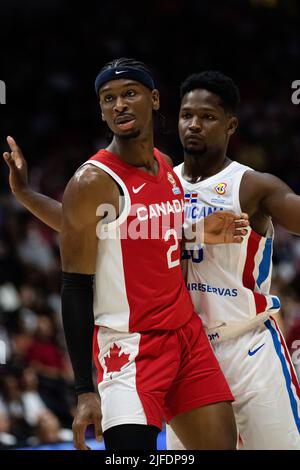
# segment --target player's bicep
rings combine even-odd
[[[300,218],[300,196],[296,195],[288,185],[278,178],[272,175],[264,175],[265,179],[261,204],[263,210],[266,214],[271,216],[275,221],[279,223],[288,230],[298,232],[300,228],[300,225],[298,221]]]
[[[261,178],[260,184],[262,187],[262,201],[261,199],[262,206],[270,212],[270,211],[274,212],[274,208],[279,205],[280,208],[285,202],[285,197],[289,194],[294,194],[291,188],[284,182],[278,178],[272,175],[266,174],[262,174],[260,180]]]
[[[86,274],[94,274],[95,270],[95,264],[98,242],[96,235],[96,228],[95,224],[84,227],[80,230],[69,223],[69,221],[64,220],[64,215],[60,237],[60,245],[62,265],[62,270],[66,272]]]
[[[72,179],[66,189],[63,200],[62,209],[62,222],[60,238],[60,244],[62,264],[63,271],[87,274],[93,274],[95,271],[95,262],[98,244],[98,240],[96,231],[99,220],[96,214],[97,206],[93,192],[93,188],[89,184],[85,184]]]

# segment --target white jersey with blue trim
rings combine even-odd
[[[266,235],[262,236],[250,229],[241,244],[229,244],[205,245],[197,249],[183,251],[183,268],[186,274],[186,280],[189,291],[196,310],[201,317],[205,327],[210,329],[223,325],[244,322],[257,318],[258,322],[265,321],[267,317],[280,309],[280,302],[278,297],[271,295],[270,290],[272,271],[272,258],[274,230],[271,220]],[[183,178],[183,163],[174,168],[183,186],[185,195],[185,221],[187,225],[196,222],[217,210],[231,211],[240,214],[241,210],[239,196],[240,186],[243,174],[247,171],[253,171],[251,168],[233,161],[225,168],[215,175],[194,184],[190,183]]]

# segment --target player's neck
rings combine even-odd
[[[154,158],[154,149],[153,136],[141,136],[136,138],[125,140],[126,139],[121,139],[115,136],[110,144],[107,148],[107,150],[115,154],[122,160],[126,163],[133,166],[140,168],[155,174],[156,172],[155,165],[156,167],[156,161]]]
[[[195,183],[206,179],[217,174],[230,164],[232,161],[226,155],[222,155],[218,158],[214,159],[196,156],[186,155],[185,153],[184,158],[184,169],[183,173],[188,182]]]

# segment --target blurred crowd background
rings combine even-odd
[[[258,170],[272,173],[283,179],[295,192],[300,193],[300,107],[291,103],[292,81],[299,79],[300,37],[300,6],[297,0],[246,0],[178,1],[164,0],[148,2],[93,1],[77,3],[65,0],[26,0],[1,0],[0,59],[0,79],[5,81],[7,89],[7,104],[0,107],[0,152],[7,150],[6,135],[12,135],[20,145],[28,162],[31,187],[60,201],[66,183],[79,165],[107,143],[108,134],[101,120],[93,83],[98,70],[109,60],[119,57],[134,57],[147,63],[152,69],[161,95],[163,119],[155,124],[155,144],[179,163],[183,157],[177,135],[177,121],[180,83],[189,73],[210,69],[219,69],[235,80],[241,91],[240,127],[229,148],[229,156]],[[57,234],[38,221],[21,207],[9,192],[6,164],[1,162],[0,173],[0,338],[6,345],[6,365],[0,365],[0,447],[29,446],[71,439],[71,424],[76,402],[72,387],[73,379],[63,336],[60,307],[60,260]],[[296,367],[299,371],[300,354],[296,354],[300,344],[300,239],[277,226],[274,253],[273,293],[280,295],[282,303],[280,322]]]

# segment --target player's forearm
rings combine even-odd
[[[215,217],[213,214],[207,217],[200,220],[196,223],[190,225],[184,229],[183,236],[183,241],[185,244],[185,249],[191,248],[192,246],[204,244],[204,243],[208,244],[212,244],[216,243],[215,228],[216,223],[211,224],[211,223]]]
[[[279,214],[279,217],[284,219],[283,222],[283,226],[290,232],[295,234],[300,235],[300,197],[295,194],[289,194],[286,198],[286,214]]]
[[[82,274],[63,272],[62,295],[62,316],[65,336],[69,354],[71,361],[75,379],[75,390],[77,394],[94,392],[94,388],[92,376],[92,349],[94,326],[93,303],[93,276]]]
[[[300,196],[293,193],[282,195],[281,199],[275,199],[271,201],[265,209],[265,212],[272,217],[273,221],[279,224],[288,231],[293,234],[300,235]]]
[[[284,182],[278,178],[272,175],[250,172],[251,177],[255,176],[251,186],[256,189],[256,193],[259,197],[256,204],[257,206],[257,211],[263,215],[272,217],[273,221],[279,224],[288,231],[295,234],[300,235],[300,196],[294,193],[292,189]]]
[[[24,189],[24,190],[14,194],[18,201],[37,218],[56,231],[60,232],[61,228],[62,208],[62,204],[58,201],[34,191],[29,188]]]

